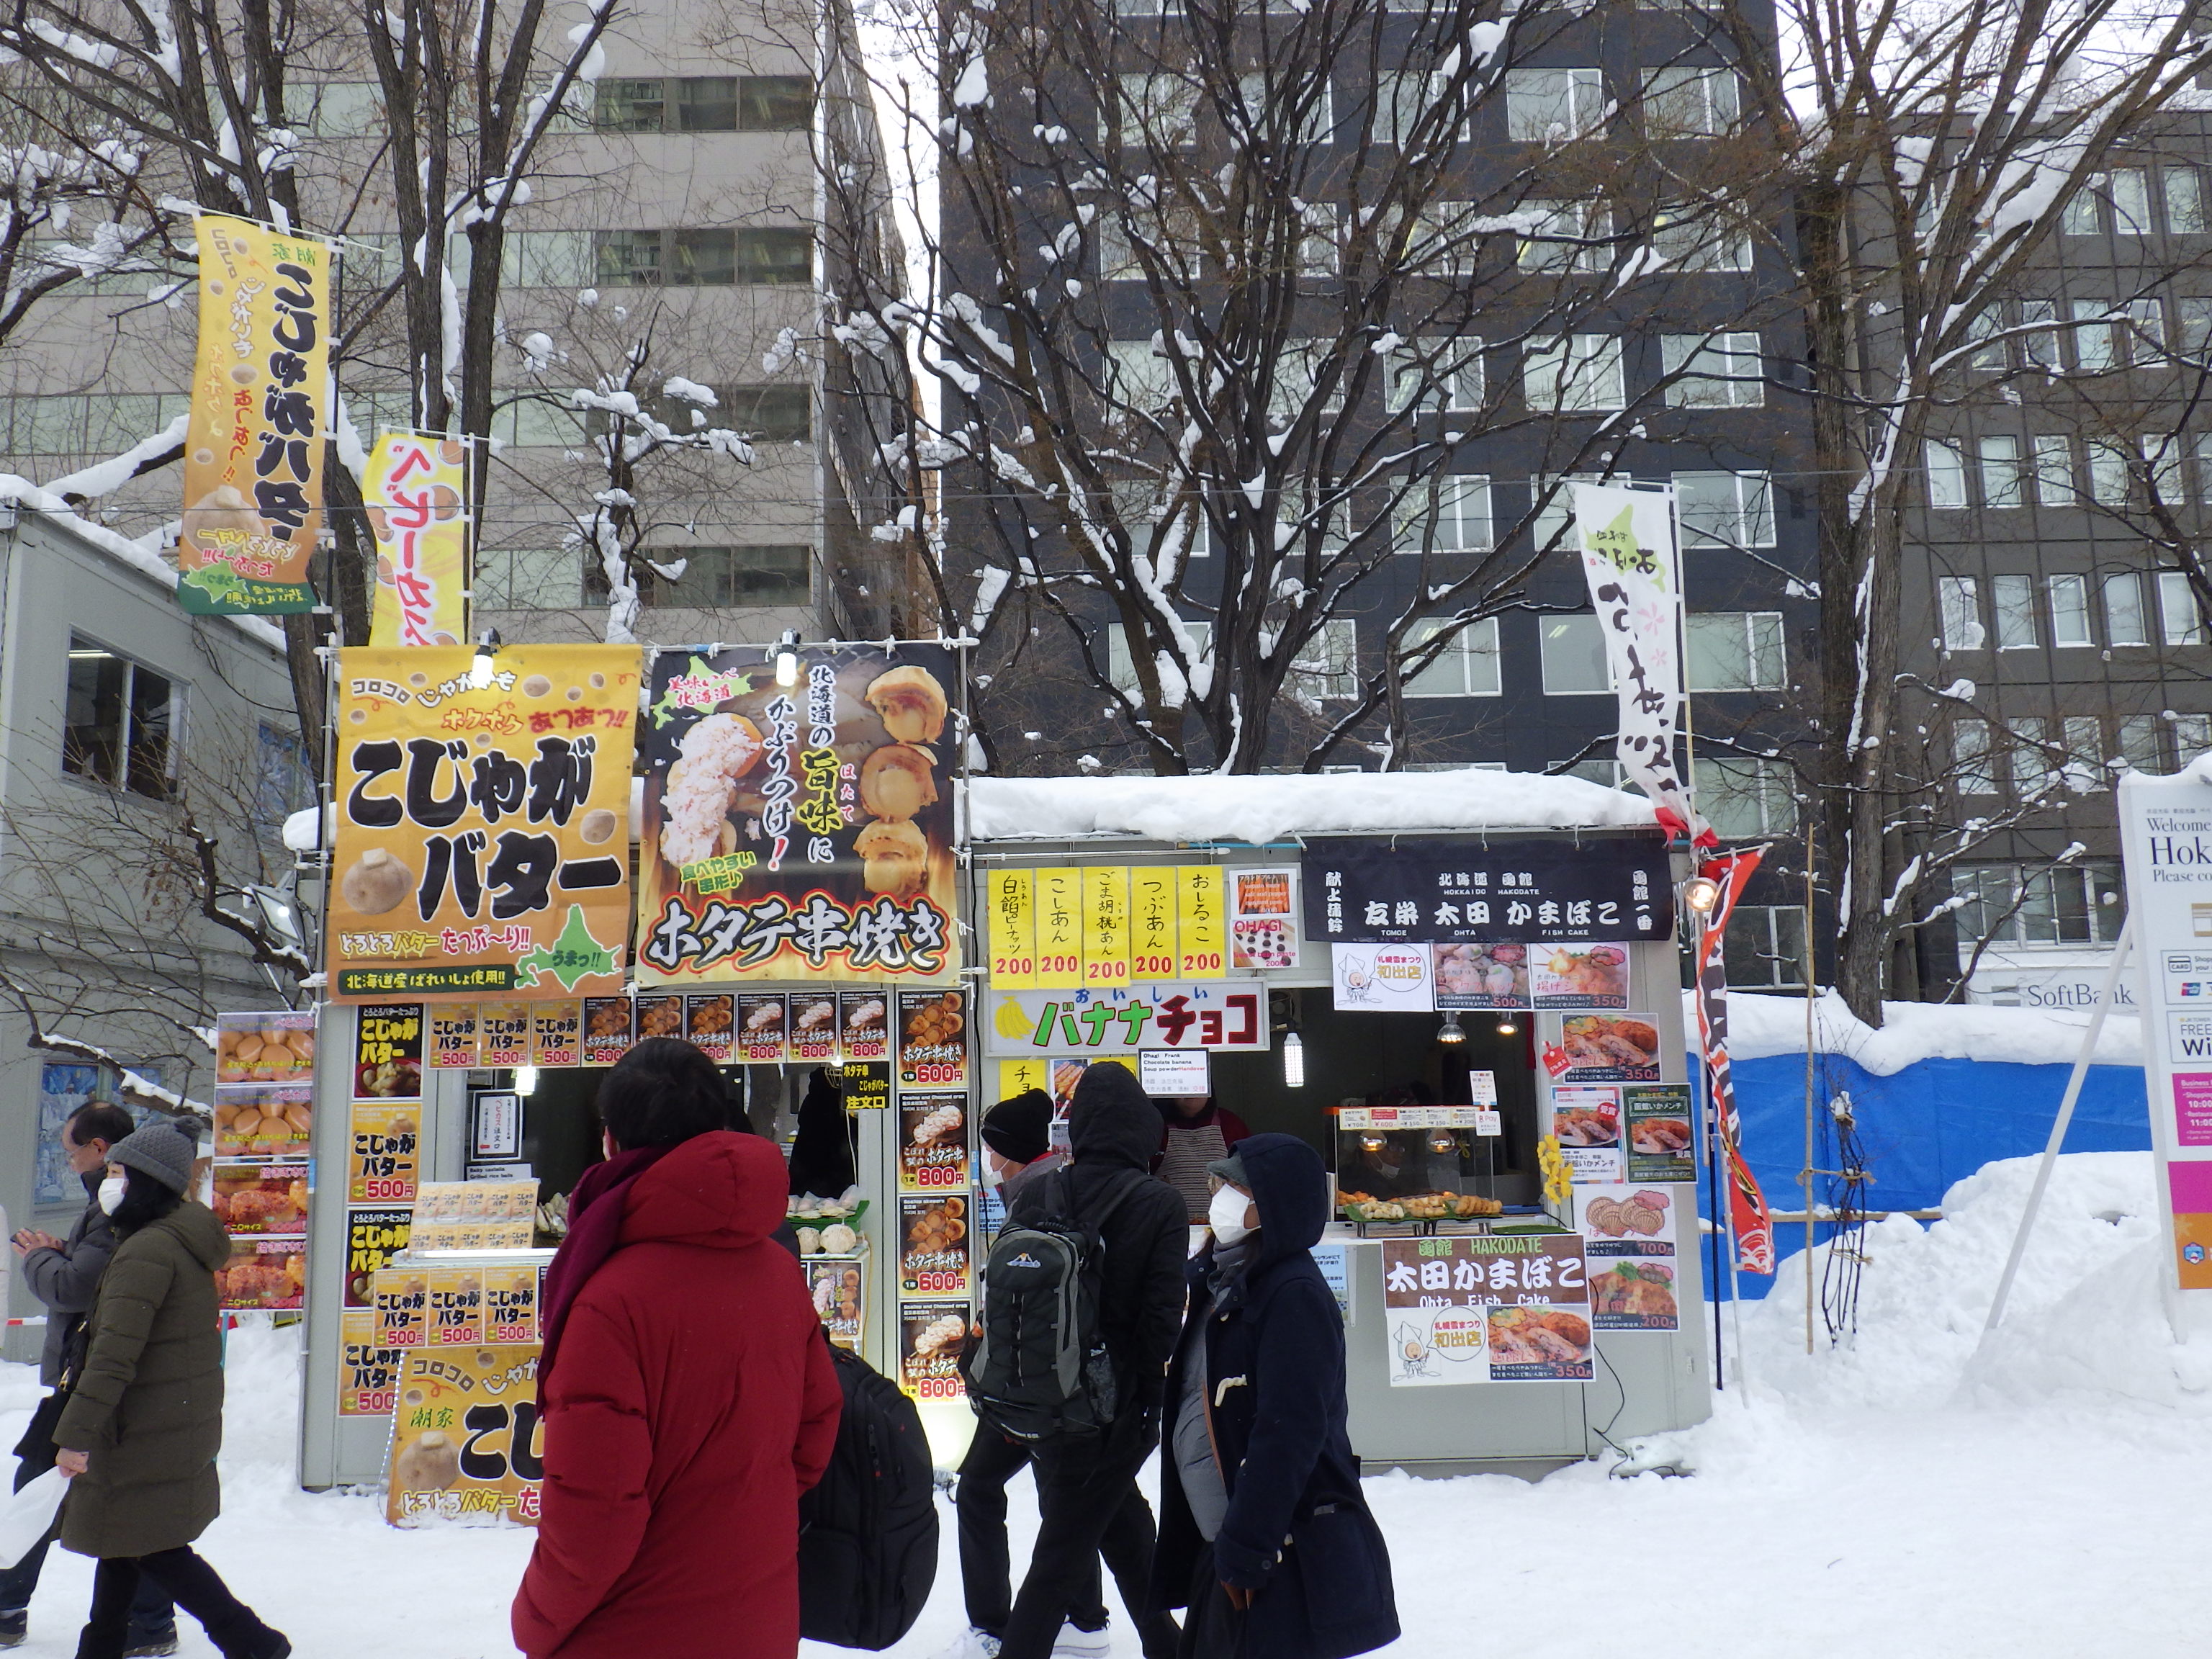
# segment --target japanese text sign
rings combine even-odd
[[[538,1516],[544,1455],[535,1380],[539,1352],[536,1342],[502,1345],[410,1347],[402,1365],[388,1472],[387,1520],[399,1526],[430,1518],[500,1517],[534,1525]]]
[[[455,647],[349,648],[341,653],[335,869],[327,925],[330,988],[341,1001],[390,994],[459,999],[507,994],[539,997],[619,992],[628,917],[627,838],[639,653],[623,647],[520,646],[500,652],[487,684],[471,684],[472,652]],[[481,1037],[486,1065],[495,1045],[488,1028]]]
[[[1525,841],[1481,847],[1464,842],[1346,840],[1310,845],[1302,856],[1307,937],[1330,943],[1455,943],[1653,940],[1670,939],[1674,927],[1672,878],[1664,841],[1649,836],[1572,842]]]
[[[377,567],[370,644],[380,647],[457,646],[466,641],[465,605],[468,534],[466,448],[459,440],[416,433],[388,431],[380,435],[370,454],[362,490],[376,548]]]
[[[1221,866],[1158,865],[989,869],[978,881],[977,896],[991,965],[990,983],[997,989],[1112,988],[1150,980],[1219,978],[1228,970],[1231,917]],[[1295,960],[1296,921],[1281,915],[1251,919],[1255,945],[1279,951],[1287,937],[1290,960]],[[1291,872],[1273,872],[1285,903],[1291,887]],[[1273,957],[1241,963],[1247,967],[1288,965]]]
[[[1154,1050],[1259,1052],[1270,1047],[1267,988],[1256,980],[1140,984],[1105,990],[990,992],[991,1015],[985,1031],[986,1051],[991,1054],[1126,1053]]]
[[[1573,1234],[1437,1237],[1382,1240],[1383,1285],[1393,1387],[1512,1381],[1589,1381],[1592,1374],[1592,1330],[1583,1239]]]

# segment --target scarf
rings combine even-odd
[[[627,1193],[632,1182],[673,1148],[667,1146],[647,1146],[625,1151],[585,1170],[569,1198],[568,1232],[546,1270],[541,1318],[542,1346],[538,1373],[541,1397],[567,1316],[589,1279],[620,1246],[620,1231],[625,1215]]]
[[[1235,1245],[1224,1247],[1215,1242],[1206,1273],[1214,1312],[1223,1316],[1241,1307],[1245,1300],[1247,1269],[1255,1256],[1260,1229],[1255,1229]]]

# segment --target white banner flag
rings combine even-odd
[[[1662,826],[1706,845],[1712,833],[1695,813],[1674,760],[1674,743],[1684,695],[1680,659],[1681,602],[1671,493],[1579,483],[1572,486],[1578,545],[1619,702],[1618,759],[1627,777],[1638,784],[1655,803]]]

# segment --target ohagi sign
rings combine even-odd
[[[1488,848],[1458,842],[1354,840],[1310,844],[1302,859],[1306,937],[1332,944],[1620,941],[1668,939],[1674,929],[1672,889],[1666,844],[1656,836],[1583,842],[1516,842]]]

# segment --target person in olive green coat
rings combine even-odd
[[[54,1430],[58,1466],[71,1478],[60,1518],[63,1547],[98,1559],[91,1616],[81,1637],[77,1659],[121,1659],[130,1607],[142,1575],[150,1576],[198,1620],[225,1659],[285,1659],[291,1644],[234,1596],[212,1568],[190,1547],[220,1511],[216,1459],[221,1439],[223,1394],[219,1310],[213,1275],[231,1249],[221,1224],[205,1206],[186,1200],[197,1145],[187,1131],[166,1123],[139,1129],[113,1146],[99,1196],[118,1237],[88,1319],[83,1372]]]

